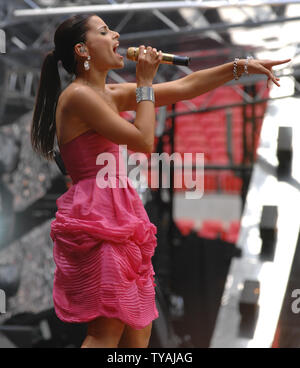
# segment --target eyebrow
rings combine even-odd
[[[103,26],[102,26],[96,29],[101,30],[99,29],[104,28],[108,29],[109,28],[105,25]]]

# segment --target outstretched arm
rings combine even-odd
[[[233,79],[233,61],[225,64],[210,68],[194,72],[182,78],[173,81],[155,84],[153,85],[157,107],[168,105],[184,100],[188,100],[210,91],[224,84]],[[135,95],[136,83],[120,83],[122,84],[110,85],[117,98],[120,111],[132,111],[136,109],[136,99]],[[249,74],[264,74],[272,81],[279,87],[278,80],[274,75],[272,69],[273,66],[289,62],[291,59],[276,61],[251,59],[248,63],[248,70]],[[239,76],[244,72],[245,59],[240,59],[237,64],[237,72]]]

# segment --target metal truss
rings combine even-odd
[[[33,9],[17,9],[13,12],[15,17],[34,17],[72,14],[81,13],[110,13],[108,14],[123,12],[138,11],[161,10],[168,11],[182,9],[199,9],[203,10],[212,9],[216,9],[228,7],[230,8],[235,7],[241,8],[250,7],[249,8],[267,6],[265,5],[274,6],[279,6],[293,4],[298,4],[299,0],[279,0],[275,1],[269,0],[238,0],[234,1],[230,0],[224,1],[220,0],[216,1],[205,0],[201,1],[196,1],[186,0],[184,1],[165,1],[147,2],[127,3],[125,0],[122,4],[113,2],[108,5],[94,5],[70,6],[40,8],[36,7]]]

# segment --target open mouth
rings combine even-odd
[[[119,45],[118,43],[114,48],[113,46],[113,51],[118,57],[122,58],[124,57],[117,52],[117,49]]]
[[[116,52],[119,45],[119,44],[118,42],[114,48],[113,46],[113,52],[116,53],[118,52]]]

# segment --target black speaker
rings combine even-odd
[[[260,285],[259,281],[255,280],[246,280],[244,283],[244,287],[242,292],[241,295],[239,305],[239,310],[242,317],[247,318],[254,316],[256,313],[258,305],[258,300],[260,292]]]
[[[242,337],[252,338],[254,334],[257,319],[259,310],[258,301],[260,293],[260,285],[259,281],[255,280],[246,280],[244,283],[244,287],[240,297],[239,306],[239,310],[241,315],[241,319],[239,329],[239,335]]]
[[[277,170],[277,173],[279,177],[287,175],[289,175],[291,171],[292,155],[292,127],[279,127],[278,137],[277,152],[277,157],[279,162]]]
[[[277,225],[278,211],[277,206],[263,206],[262,214],[260,224],[260,234],[262,241],[262,245],[260,255],[261,260],[267,260],[272,261],[274,257],[275,245],[277,238]]]

